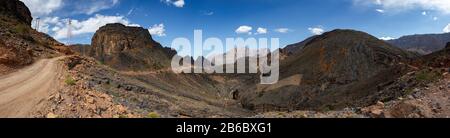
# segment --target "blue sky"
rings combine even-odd
[[[202,29],[204,37],[217,37],[223,39],[230,37],[280,38],[280,43],[282,47],[289,44],[299,42],[310,36],[339,28],[361,30],[380,38],[397,38],[404,35],[431,33],[442,33],[450,31],[448,26],[450,22],[450,0],[444,0],[309,0],[75,0],[22,0],[30,9],[34,17],[41,17],[39,31],[47,33],[64,43],[80,43],[89,44],[96,29],[106,23],[117,22],[133,26],[140,26],[150,30],[154,39],[160,42],[165,46],[170,46],[172,40],[178,37],[192,38],[194,29]],[[71,28],[73,35],[71,40],[67,40],[67,21],[69,17],[73,23]]]

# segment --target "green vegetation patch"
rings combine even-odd
[[[72,77],[68,75],[67,77],[66,75],[65,83],[68,85],[72,86],[76,84],[76,82]]]
[[[159,114],[156,112],[152,112],[148,113],[146,117],[149,118],[160,118],[160,114]]]
[[[427,83],[429,82],[433,82],[439,79],[441,75],[437,72],[424,70],[419,72],[416,75],[416,79],[421,82]]]
[[[27,34],[29,33],[30,29],[30,27],[24,24],[17,24],[14,28],[13,32],[14,30],[14,32],[22,35]]]

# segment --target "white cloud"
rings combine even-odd
[[[80,6],[80,8],[76,10],[78,10],[82,13],[90,15],[102,10],[108,9],[113,7],[119,3],[119,0],[97,0],[93,1],[86,1],[90,3],[86,4],[89,6]]]
[[[56,10],[60,9],[63,5],[63,4],[62,0],[20,0],[25,3],[25,4],[30,10],[33,16],[42,16],[47,15],[51,13]]]
[[[424,10],[431,10],[441,12],[446,14],[450,14],[450,0],[352,0],[358,5],[373,5],[383,8],[381,9],[397,10],[401,11],[414,9],[418,8]]]
[[[426,16],[428,14],[426,13],[428,12],[424,11],[423,10],[422,15]]]
[[[49,32],[50,24],[54,24],[57,25],[62,26],[62,23],[59,22],[60,18],[59,20],[59,17],[45,17],[40,24],[39,31],[42,32],[47,33]]]
[[[241,26],[237,29],[234,31],[238,34],[249,34],[249,35],[253,33],[251,32],[253,28],[249,26],[244,25],[242,26]]]
[[[433,17],[434,22],[435,21],[438,20],[438,17]]]
[[[162,24],[156,24],[151,27],[148,29],[150,34],[155,35],[162,37],[162,36],[166,36],[165,32],[165,28],[164,24],[160,23]]]
[[[59,23],[59,19],[60,21],[59,17],[45,17],[42,21],[45,23],[55,24]]]
[[[212,12],[205,12],[204,15],[208,15],[209,16],[214,14],[214,12],[210,11]]]
[[[199,12],[203,15],[210,16],[215,14],[215,12],[213,11],[207,10],[203,10]]]
[[[127,16],[131,15],[134,11],[134,8],[133,8],[128,11]]]
[[[388,40],[392,40],[396,38],[391,37],[380,37],[379,39],[387,41]]]
[[[277,28],[279,29],[275,29],[274,31],[280,33],[287,33],[291,31],[290,29],[286,28]]]
[[[450,22],[443,30],[443,32],[448,33],[450,33]]]
[[[164,2],[169,5],[174,5],[175,7],[179,7],[180,8],[184,7],[185,3],[185,1],[183,0],[162,0],[160,1]]]
[[[60,30],[61,28],[57,26],[56,26],[52,28],[52,32],[53,30],[54,32]]]
[[[262,28],[260,26],[257,30],[257,33],[255,34],[267,34],[267,32],[268,32],[266,28]]]
[[[173,3],[176,7],[184,7],[185,4],[184,0],[178,0]]]
[[[106,16],[98,14],[95,16],[83,21],[74,20],[70,21],[72,22],[71,28],[72,36],[74,37],[85,34],[93,33],[97,31],[100,27],[110,23],[121,23],[128,26],[140,26],[136,24],[131,24],[130,21],[123,16]],[[63,19],[58,21],[58,23],[54,24],[57,26],[52,29],[53,33],[53,37],[56,39],[63,39],[67,38],[68,27],[67,23],[67,19]]]
[[[45,17],[43,18],[39,18],[40,22],[39,20],[39,27],[37,24],[36,19],[38,18],[35,18],[35,21],[33,21],[31,26],[35,29],[40,32],[47,33],[51,30],[53,29],[50,29],[51,25],[61,25],[63,24],[58,21],[60,20],[59,17]]]
[[[324,33],[324,29],[323,29],[320,27],[316,27],[312,28],[308,28],[308,29],[312,34],[316,35],[320,35]]]
[[[376,9],[377,12],[381,13],[385,13],[385,11],[381,9]]]
[[[103,10],[111,8],[118,4],[119,4],[119,0],[79,0],[75,1],[63,0],[22,0],[29,9],[34,17],[40,17],[49,15],[56,11],[61,9],[65,9],[65,10],[75,14],[86,14],[90,15],[100,11]]]

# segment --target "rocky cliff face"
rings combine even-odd
[[[28,24],[26,25],[31,25],[32,19],[31,14],[29,10],[25,5],[23,2],[16,0],[3,0],[1,1],[0,2],[0,14],[3,16],[9,17],[10,18],[17,19],[22,22]]]
[[[61,43],[58,42],[49,36],[45,34],[38,32],[31,28],[31,24],[32,18],[29,10],[23,3],[18,0],[2,0],[0,3],[0,74],[6,70],[14,69],[15,68],[30,64],[36,59],[41,58],[51,57],[59,53],[59,51],[67,51],[61,53],[70,53],[70,50],[64,48]]]
[[[281,108],[290,109],[309,109],[342,108],[348,106],[357,106],[361,105],[356,101],[369,97],[377,91],[377,86],[390,81],[401,75],[401,67],[398,67],[399,63],[405,62],[414,57],[414,55],[401,49],[397,48],[366,33],[352,30],[335,30],[316,37],[304,44],[302,50],[288,57],[281,62],[280,69],[281,78],[278,84],[270,85],[257,85],[248,89],[241,94],[241,100],[246,107],[257,110],[277,109]],[[370,103],[372,101],[365,101],[361,104]]]
[[[90,51],[89,55],[97,59],[101,62],[119,70],[155,70],[164,68],[169,67],[171,58],[177,53],[172,50],[167,48],[163,48],[160,44],[153,40],[147,29],[139,27],[131,27],[125,26],[121,24],[109,24],[100,28],[95,34],[91,42],[92,48]]]
[[[28,32],[29,28],[27,25],[22,25],[23,23],[27,24],[31,24],[31,16],[29,11],[25,5],[21,2],[17,0],[4,0],[0,2],[0,16],[2,20],[0,26],[0,35],[2,36],[0,40],[0,62],[3,66],[8,65],[20,65],[32,63],[31,50],[24,47],[12,45],[12,43],[9,38],[14,37],[15,34],[20,33],[24,33]],[[11,27],[11,25],[16,24],[15,28]]]

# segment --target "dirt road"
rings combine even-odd
[[[0,117],[2,118],[33,117],[29,114],[33,111],[40,108],[42,102],[47,99],[52,91],[58,88],[57,84],[59,84],[58,79],[59,74],[61,73],[61,69],[58,68],[57,61],[61,58],[46,59],[40,60],[36,62],[32,65],[17,71],[0,77]]]

